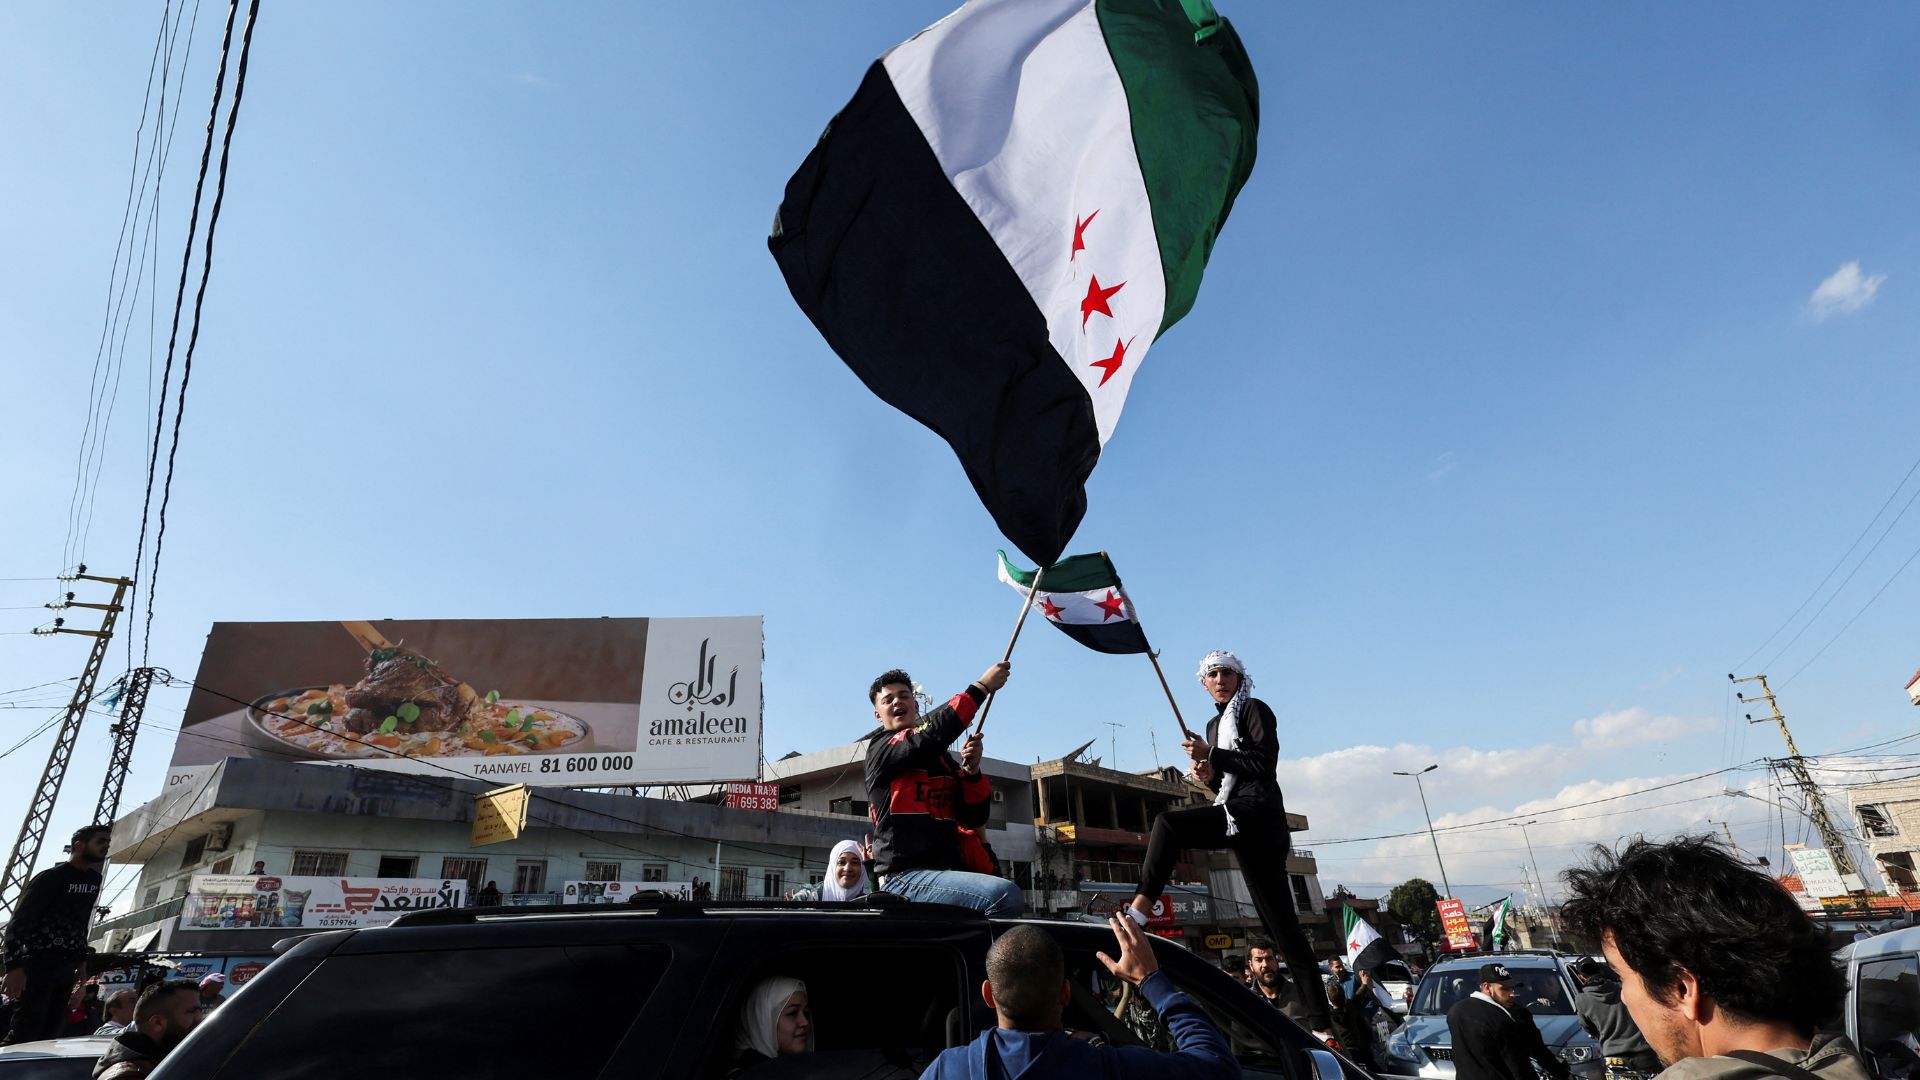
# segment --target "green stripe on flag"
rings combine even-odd
[[[1120,582],[1116,571],[1104,552],[1072,556],[1048,568],[1041,582],[1041,591],[1047,593],[1070,592],[1086,592],[1118,586]],[[1022,569],[1009,562],[1003,550],[998,553],[1002,577],[1023,588],[1032,588],[1035,571]]]
[[[1216,24],[1218,30],[1197,43],[1193,26],[1180,4],[1166,0],[1097,0],[1096,10],[1105,41],[1127,97],[1136,154],[1150,202],[1166,285],[1161,333],[1191,310],[1215,239],[1253,167],[1258,123],[1258,86],[1251,64],[1236,33],[1224,18]]]

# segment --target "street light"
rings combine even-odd
[[[1542,902],[1554,931],[1555,939],[1560,938],[1560,930],[1543,879],[1540,874],[1530,841],[1526,826],[1537,823],[1537,819],[1530,819],[1523,822],[1508,822],[1510,826],[1521,828],[1528,853],[1534,879],[1539,887]]]
[[[1451,898],[1451,890],[1444,867],[1444,862],[1441,857],[1431,820],[1430,810],[1424,797],[1424,788],[1420,777],[1438,768],[1437,762],[1428,766],[1424,769],[1414,772],[1395,771],[1392,775],[1414,777],[1419,791],[1428,830],[1447,897]]]

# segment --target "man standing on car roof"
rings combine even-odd
[[[1619,854],[1596,846],[1590,863],[1563,872],[1570,892],[1561,918],[1573,936],[1596,942],[1622,981],[1621,1000],[1665,1068],[1661,1080],[1866,1080],[1868,1074],[1847,1036],[1820,1033],[1820,1027],[1837,1017],[1847,990],[1844,973],[1834,965],[1825,936],[1776,881],[1742,864],[1707,835],[1656,843],[1635,839]]]
[[[993,857],[974,833],[984,828],[990,814],[992,789],[981,770],[984,743],[978,732],[965,737],[958,762],[948,751],[989,695],[1005,685],[1011,667],[1005,661],[989,667],[979,679],[922,718],[910,675],[896,668],[874,679],[869,694],[878,726],[868,737],[864,780],[875,830],[874,861],[882,890],[917,901],[973,907],[991,916],[1015,916],[1022,912],[1025,900],[1017,884],[996,875]]]
[[[1536,1080],[1530,1061],[1531,1042],[1540,1039],[1536,1028],[1530,1037],[1521,1024],[1532,1024],[1530,1015],[1524,1020],[1516,1018],[1513,978],[1505,963],[1488,963],[1479,968],[1479,989],[1453,1006],[1446,1015],[1456,1080]]]
[[[1282,794],[1276,775],[1279,752],[1276,717],[1265,703],[1249,694],[1254,684],[1243,663],[1232,652],[1216,651],[1201,659],[1198,678],[1216,704],[1216,715],[1207,725],[1207,737],[1189,736],[1182,744],[1193,760],[1192,778],[1217,793],[1211,804],[1167,810],[1154,821],[1139,887],[1126,913],[1142,928],[1169,881],[1181,852],[1187,849],[1231,850],[1237,854],[1256,911],[1268,935],[1280,945],[1288,967],[1301,986],[1301,1005],[1311,1031],[1323,1037],[1330,1033],[1330,1007],[1318,981],[1317,959],[1299,921],[1286,867],[1291,841]]]
[[[89,951],[87,937],[101,885],[101,868],[110,849],[111,831],[107,825],[88,825],[73,833],[68,849],[70,859],[35,876],[28,882],[4,934],[5,993],[18,1001],[8,1030],[0,1045],[51,1038],[59,1033],[80,965]]]

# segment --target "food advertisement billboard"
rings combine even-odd
[[[312,929],[355,928],[385,926],[406,912],[465,907],[467,883],[459,879],[412,879],[269,876],[196,875],[192,877],[179,923],[182,930],[307,928]]]
[[[169,769],[168,791],[197,781],[228,756],[343,764],[417,774],[547,786],[602,786],[758,779],[762,737],[762,619],[749,617],[215,623],[211,629]]]
[[[693,882],[652,881],[648,882],[616,881],[566,881],[564,887],[561,904],[625,904],[637,893],[661,894],[669,898],[689,901],[695,898]]]
[[[1450,951],[1475,949],[1477,940],[1462,902],[1457,899],[1444,899],[1437,902],[1438,912],[1446,938],[1445,948]]]

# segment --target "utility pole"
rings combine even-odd
[[[1729,822],[1723,821],[1716,821],[1712,819],[1707,819],[1707,825],[1720,825],[1726,837],[1731,851],[1739,861],[1745,861],[1731,831]]]
[[[156,675],[156,668],[140,667],[130,672],[122,689],[119,721],[111,726],[110,731],[114,740],[105,777],[92,822],[111,825],[116,819],[126,779],[131,767],[134,746],[147,697]],[[159,676],[164,683],[171,677],[162,671]]]
[[[71,698],[18,837],[0,879],[0,913],[10,916],[36,862],[79,732],[105,660],[111,635],[131,580],[88,575],[84,565],[62,580],[82,580],[114,585],[113,599],[107,604],[74,601],[72,592],[60,605],[49,605],[52,609],[85,608],[103,611],[101,626],[96,631],[66,628],[64,618],[57,618],[50,629],[33,631],[38,635],[73,634],[94,638],[88,659]]]
[[[1776,763],[1792,775],[1807,804],[1807,814],[1821,835],[1823,843],[1830,853],[1836,870],[1843,878],[1860,876],[1840,833],[1831,820],[1821,790],[1813,779],[1794,741],[1782,712],[1764,674],[1743,678],[1728,674],[1729,681],[1736,683],[1758,682],[1763,694],[1750,697],[1737,692],[1736,696],[1742,703],[1763,702],[1770,708],[1770,714],[1755,718],[1750,712],[1745,716],[1750,723],[1776,722],[1790,756]]]

